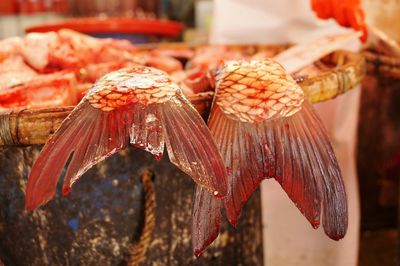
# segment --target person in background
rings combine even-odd
[[[360,89],[356,88],[344,95],[324,103],[317,104],[316,107],[328,131],[342,170],[349,203],[349,225],[347,234],[344,239],[337,242],[330,239],[324,234],[322,229],[315,231],[289,199],[278,183],[271,179],[263,182],[262,187],[264,254],[265,265],[305,265],[309,266],[318,265],[340,265],[353,266],[357,265],[358,255],[360,214],[358,188],[355,159],[356,130],[357,126]],[[294,43],[300,42],[325,35],[343,32],[345,27],[350,27],[363,32],[361,40],[365,41],[367,37],[363,11],[358,0],[279,0],[214,0],[213,15],[213,23],[211,29],[210,42],[216,44]],[[350,45],[354,49],[358,49],[360,42]]]

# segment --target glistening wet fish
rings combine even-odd
[[[209,129],[199,114],[184,96],[178,86],[172,82],[165,72],[153,68],[141,66],[137,66],[112,72],[99,79],[93,86],[82,100],[65,120],[56,132],[45,145],[33,167],[29,177],[26,192],[26,208],[32,210],[49,201],[55,194],[57,182],[70,155],[71,157],[64,179],[63,194],[68,194],[73,184],[92,166],[119,151],[127,147],[129,143],[138,148],[148,151],[158,159],[162,157],[165,142],[171,162],[191,177],[199,185],[218,198],[226,195],[226,170],[217,148],[212,139]]]
[[[309,221],[314,228],[319,227],[322,211],[322,224],[327,235],[336,241],[346,234],[348,220],[346,195],[340,169],[327,134],[320,120],[299,86],[280,64],[271,59],[245,61],[227,61],[218,72],[216,79],[216,92],[208,124],[214,139],[228,169],[228,195],[221,199],[214,199],[210,193],[202,188],[197,186],[193,213],[192,236],[194,252],[198,257],[218,235],[221,222],[221,208],[224,207],[226,215],[232,225],[236,225],[243,205],[256,187],[265,179],[274,178],[278,181],[300,211]]]

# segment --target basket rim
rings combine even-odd
[[[337,50],[321,59],[323,61],[329,61],[332,68],[318,73],[309,75],[296,79],[298,83],[303,89],[308,100],[313,103],[324,101],[335,98],[358,85],[365,76],[365,61],[363,56],[359,53],[343,50]],[[0,146],[7,145],[15,146],[24,145],[44,144],[74,107],[75,106],[64,106],[62,107],[56,107],[32,109],[27,108],[11,110],[0,111]],[[206,114],[210,108],[214,93],[214,91],[191,95],[187,97],[198,111],[202,114]],[[258,45],[253,46],[245,45],[236,45],[230,46],[235,48],[240,47],[247,49],[252,49],[255,47],[265,48],[274,47],[281,49],[289,45]],[[10,142],[10,135],[13,137]],[[167,47],[174,47],[170,45]],[[7,133],[2,135],[3,132]]]

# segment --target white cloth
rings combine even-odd
[[[302,266],[337,265],[356,266],[358,259],[359,227],[360,213],[355,158],[356,135],[360,89],[358,88],[336,99],[315,105],[328,131],[342,170],[349,204],[349,228],[345,238],[337,242],[329,239],[324,233],[322,228],[315,231],[297,209],[276,181],[272,180],[264,181],[262,187],[264,258],[265,265],[283,266],[294,265]],[[243,43],[247,44],[264,43],[277,43],[300,42],[304,40],[327,34],[337,33],[343,30],[333,21],[323,21],[317,19],[311,9],[309,0],[214,0],[213,21],[210,42],[221,44]]]
[[[309,0],[214,0],[213,19],[210,39],[211,43],[222,43],[220,44],[234,43],[238,44],[265,43],[300,42],[312,38],[330,33],[342,31],[333,20],[325,21],[317,19],[311,10]]]

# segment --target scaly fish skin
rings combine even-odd
[[[121,69],[107,74],[97,81],[87,94],[86,98],[93,107],[105,111],[111,111],[117,108],[138,102],[142,104],[147,105],[154,103],[163,103],[167,101],[179,91],[179,87],[169,78],[165,72],[152,68],[141,66],[136,66],[134,67]]]
[[[230,61],[224,64],[217,74],[216,79],[217,94],[215,102],[229,118],[243,122],[254,123],[268,119],[288,117],[296,113],[300,110],[305,97],[303,91],[291,76],[284,69],[280,64],[271,59],[264,59],[262,60],[240,61]]]

